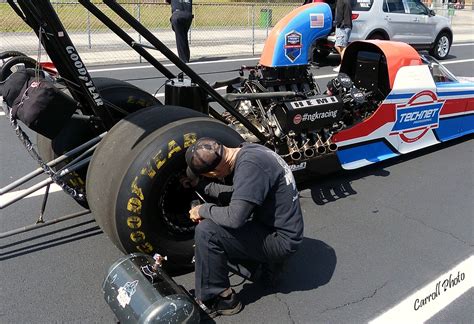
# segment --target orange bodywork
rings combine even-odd
[[[405,43],[399,42],[389,41],[373,40],[363,41],[365,42],[372,43],[378,47],[383,53],[385,57],[387,62],[388,72],[389,78],[390,88],[393,88],[394,81],[397,73],[400,68],[404,66],[421,65],[422,63],[420,56],[416,50],[411,46]]]

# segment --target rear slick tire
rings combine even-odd
[[[180,273],[193,269],[192,259],[194,255],[193,238],[195,224],[190,221],[189,216],[190,204],[194,190],[183,188],[179,182],[180,177],[185,175],[186,162],[184,158],[185,150],[199,138],[206,136],[215,138],[230,147],[237,147],[243,140],[239,134],[224,124],[208,117],[195,117],[178,120],[167,125],[150,134],[135,147],[127,146],[125,158],[123,146],[113,140],[113,135],[101,144],[94,154],[89,169],[87,183],[87,191],[89,195],[89,204],[96,220],[103,230],[117,247],[126,253],[141,252],[149,254],[157,253],[169,257],[165,265],[167,270],[173,273]],[[105,168],[110,169],[109,160],[113,160],[113,172],[103,172]],[[122,153],[118,160],[112,153],[119,149]]]

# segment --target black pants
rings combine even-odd
[[[190,52],[188,40],[188,32],[190,28],[192,22],[193,16],[190,12],[184,11],[175,11],[172,15],[170,20],[171,20],[172,27],[175,33],[178,55],[182,61],[188,63],[190,59]]]
[[[208,300],[216,296],[226,289],[230,287],[228,261],[245,260],[259,262],[259,263],[280,261],[286,259],[292,252],[282,246],[282,238],[278,236],[275,232],[260,224],[255,222],[250,222],[238,229],[232,229],[221,227],[210,220],[206,219],[199,223],[195,231],[195,293],[197,298],[203,301]]]

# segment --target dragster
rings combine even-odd
[[[359,41],[351,43],[346,50],[339,74],[322,90],[316,82],[309,61],[312,43],[331,29],[332,15],[326,3],[313,3],[296,8],[275,25],[268,37],[258,64],[251,67],[243,65],[237,78],[208,84],[129,13],[114,0],[104,0],[105,5],[137,31],[151,46],[139,44],[126,33],[91,1],[79,0],[81,4],[166,77],[165,96],[162,102],[149,93],[124,81],[91,76],[53,8],[48,0],[7,0],[11,7],[35,32],[53,64],[37,62],[14,51],[2,54],[6,61],[0,74],[4,109],[17,135],[41,167],[0,190],[3,195],[43,172],[51,176],[24,194],[56,183],[69,195],[94,215],[95,220],[115,245],[125,253],[159,254],[168,256],[167,269],[192,269],[194,223],[187,217],[191,201],[196,199],[194,191],[180,186],[179,180],[185,173],[184,151],[200,137],[214,137],[227,146],[235,147],[244,141],[262,144],[272,149],[288,163],[299,182],[310,176],[359,168],[470,134],[474,132],[474,83],[461,82],[434,58],[420,54],[407,44],[387,41]],[[62,99],[61,104],[45,105],[40,112],[31,115],[23,94],[31,90],[34,82],[45,84]],[[149,50],[158,50],[185,74],[176,76],[150,54]],[[36,149],[22,129],[25,124],[38,134]],[[11,87],[11,81],[24,77],[24,87]],[[220,95],[215,89],[224,85],[227,93]],[[18,197],[3,204],[0,208],[4,208],[22,197]],[[13,72],[18,64],[25,68]]]

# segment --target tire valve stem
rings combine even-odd
[[[162,267],[163,262],[168,260],[167,256],[162,256],[159,254],[155,254],[154,253],[153,258],[155,261],[155,263],[153,265],[153,270],[156,271],[160,268]]]
[[[193,255],[191,262],[191,264],[195,264],[195,255]],[[193,249],[195,249],[196,245],[194,243],[193,245]]]

